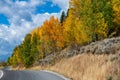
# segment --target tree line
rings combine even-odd
[[[70,0],[69,3],[69,8],[66,14],[63,10],[60,19],[56,18],[53,16],[48,20],[45,21],[42,26],[38,27],[32,31],[28,34],[26,36],[21,44],[14,49],[12,56],[8,59],[8,63],[11,65],[15,66],[20,65],[27,67],[28,67],[32,66],[35,62],[41,59],[44,59],[47,55],[60,51],[69,46],[71,46],[71,47],[75,45],[77,46],[81,46],[89,43],[95,41],[100,40],[111,37],[118,36],[120,35],[120,1],[118,0]]]

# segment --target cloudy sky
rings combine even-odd
[[[56,17],[60,17],[60,13],[64,10],[65,11],[67,11],[69,5],[69,1],[67,0],[0,0],[0,55],[4,55],[9,53],[10,54],[12,53],[12,49],[17,45],[21,43],[21,42],[24,38],[25,34],[29,33],[31,30],[38,26],[42,25],[43,21],[46,21],[44,20],[49,19],[50,16],[54,15]]]

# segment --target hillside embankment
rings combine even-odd
[[[41,61],[42,63],[42,65],[44,64],[48,64],[42,67],[41,65],[34,67],[28,69],[38,70],[45,69],[54,71],[64,75],[74,80],[119,80],[120,78],[120,37],[116,37],[118,38],[105,39],[100,41],[90,43],[89,45],[78,47],[71,48],[67,48],[60,52],[59,55],[55,55],[51,54]],[[49,65],[51,61],[51,64],[54,60],[54,64],[53,65]]]

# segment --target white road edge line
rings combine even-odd
[[[65,80],[72,80],[68,78],[67,78],[62,75],[58,74],[58,73],[46,70],[42,70],[42,71],[50,73],[58,76],[64,79]]]
[[[3,76],[3,72],[4,71],[0,70],[0,80]]]

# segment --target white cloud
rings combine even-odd
[[[0,8],[1,6],[0,13],[1,13],[7,16],[8,18],[9,23],[10,21],[10,26],[4,25],[0,25],[0,38],[2,38],[10,42],[15,42],[13,41],[18,40],[18,43],[21,37],[22,39],[25,35],[27,33],[32,29],[36,26],[35,25],[32,21],[32,16],[36,6],[41,5],[45,4],[44,3],[43,1],[37,0],[30,0],[29,2],[23,1],[18,1],[18,0],[15,2],[10,1],[12,0],[0,0]]]
[[[69,0],[52,0],[53,3],[59,6],[62,10],[67,11],[67,10],[69,6]]]
[[[50,18],[50,16],[60,17],[61,12],[57,13],[50,13],[52,14],[45,12],[47,13],[39,14],[41,13],[37,14],[34,14],[35,8],[39,5],[44,5],[46,0],[30,0],[29,2],[23,1],[21,1],[17,0],[16,2],[12,2],[12,0],[0,0],[0,4],[1,10],[0,8],[0,13],[5,14],[3,15],[7,16],[8,20],[10,24],[9,26],[4,24],[0,24],[0,39],[2,39],[8,42],[8,43],[13,45],[13,47],[16,45],[20,44],[20,43],[23,39],[27,33],[28,33],[33,29],[38,26],[42,25],[42,24],[45,20]],[[68,3],[67,1],[69,0],[60,1],[62,0],[49,0],[51,1],[55,4],[53,5],[59,5],[59,6],[62,10],[66,10],[67,12],[68,7]],[[1,53],[1,48],[0,51]]]
[[[40,14],[34,15],[32,16],[33,22],[36,26],[38,26],[42,25],[43,22],[48,19],[52,16],[59,17],[60,13],[54,13],[48,14],[50,13],[43,13],[45,14]]]
[[[27,2],[25,1],[17,1],[15,2],[15,6],[18,6],[20,8],[29,8],[27,9],[32,8],[33,8],[39,5],[42,5],[46,3],[42,0],[31,0]]]
[[[14,43],[14,41],[19,43],[22,39],[23,41],[23,37],[26,36],[24,35],[28,33],[33,29],[38,26],[42,25],[42,24],[45,20],[50,18],[52,16],[59,17],[59,14],[61,13],[54,13],[48,14],[50,13],[46,13],[42,14],[39,14],[30,16],[32,17],[32,21],[31,22],[24,19],[20,19],[18,23],[15,21],[18,21],[18,18],[16,17],[12,18],[14,19],[10,21],[12,22],[11,25],[9,27],[6,25],[0,25],[0,38],[2,38],[6,40],[10,43],[12,43],[10,44]]]
[[[32,7],[33,7],[40,4],[45,4],[44,0],[30,0],[30,4],[28,4]]]

